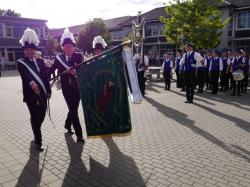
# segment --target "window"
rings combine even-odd
[[[113,42],[114,41],[117,41],[122,40],[122,32],[120,31],[115,31],[111,33],[112,37]]]
[[[13,36],[13,28],[10,26],[6,26],[5,29],[6,37],[12,38]]]
[[[151,24],[147,26],[146,25],[146,30],[145,33],[146,31],[146,36],[158,36],[159,34],[159,28],[158,24]]]
[[[132,30],[131,27],[124,27],[123,30],[123,37],[127,37],[129,34],[129,32],[130,34]]]
[[[246,11],[244,12],[239,12],[237,15],[237,28],[240,29],[250,29],[250,11]]]

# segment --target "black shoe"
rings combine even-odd
[[[43,148],[42,144],[35,144],[36,151],[37,149],[39,152],[43,152],[44,148]]]
[[[81,137],[82,138],[77,138],[77,143],[85,143],[85,140]]]
[[[237,94],[233,93],[232,92],[231,96],[235,96]]]
[[[215,92],[211,92],[210,94],[217,94]]]
[[[185,103],[190,103],[190,101],[185,101]]]
[[[164,88],[164,90],[167,90],[167,88]]]
[[[237,96],[241,96],[241,94],[237,94]]]

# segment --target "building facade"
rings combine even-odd
[[[250,52],[250,1],[248,0],[227,0],[220,6],[219,7],[222,12],[222,18],[223,20],[227,18],[227,17],[231,17],[231,22],[228,27],[225,28],[221,36],[221,41],[219,47],[220,48],[226,48],[235,49],[240,48]]]
[[[23,56],[23,52],[21,48],[21,44],[19,42],[25,29],[28,27],[35,30],[39,38],[40,42],[38,51],[39,50],[43,51],[46,45],[46,20],[31,19],[25,18],[6,16],[0,16],[0,53],[4,58],[6,64],[5,65],[6,69],[9,69],[16,68],[16,60],[22,57]]]

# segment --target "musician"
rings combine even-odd
[[[218,84],[219,78],[221,74],[221,72],[223,69],[223,64],[222,60],[219,56],[219,52],[218,50],[214,50],[213,55],[213,57],[210,63],[209,69],[209,73],[211,80],[212,91],[211,94],[217,94],[218,92]]]
[[[193,51],[194,46],[190,43],[186,43],[185,45],[186,47],[186,51],[187,51],[182,58],[180,62],[180,64],[183,64],[184,66],[184,75],[186,90],[186,99],[185,103],[193,103],[194,90],[195,84],[195,76],[196,68],[198,64],[204,64],[204,60],[200,53]]]
[[[78,109],[80,101],[80,95],[76,76],[76,72],[75,69],[71,70],[69,69],[76,65],[82,62],[83,58],[81,54],[75,52],[75,48],[76,46],[74,38],[72,33],[67,29],[66,28],[61,38],[61,46],[64,53],[56,56],[54,63],[52,67],[52,70],[58,69],[58,74],[61,74],[60,81],[61,81],[62,93],[63,95],[69,110],[67,116],[65,123],[65,129],[67,129],[68,133],[69,134],[73,134],[73,132],[71,128],[72,124],[76,135],[77,137],[77,142],[84,143],[84,141],[82,133],[82,128],[79,120],[78,113]],[[60,73],[65,72],[66,71],[67,72],[62,74]]]
[[[220,78],[221,82],[221,91],[227,91],[229,84],[229,78],[227,72],[226,74],[228,63],[228,54],[226,50],[225,49],[222,53],[223,71],[222,69]]]
[[[203,93],[204,85],[204,81],[206,73],[206,65],[204,60],[204,65],[198,66],[197,69],[197,79],[198,89],[197,93]],[[205,56],[204,53],[202,54],[203,58]]]
[[[182,57],[182,50],[177,50],[175,64],[175,66],[176,80],[177,78],[176,82],[176,86],[177,88],[181,88],[182,86],[181,81],[180,66],[180,61]]]
[[[245,57],[243,71],[244,75],[244,79],[242,80],[241,91],[241,92],[246,93],[248,85],[248,81],[249,73],[250,63],[249,54],[246,52],[244,52],[244,59]]]
[[[236,55],[232,63],[231,70],[232,74],[233,73],[240,70],[243,71],[244,63],[245,63],[245,59],[242,54],[243,54],[243,51],[239,49],[236,50]],[[232,83],[233,93],[232,92],[231,96],[235,96],[237,93],[237,96],[241,96],[240,92],[242,81],[243,80],[238,80],[232,79]]]
[[[27,28],[24,32],[20,42],[24,51],[24,58],[19,59],[17,62],[17,68],[21,76],[22,81],[23,93],[23,101],[26,103],[30,113],[31,119],[30,117],[31,126],[33,131],[35,144],[38,151],[43,151],[42,140],[41,127],[45,117],[47,106],[47,99],[51,97],[51,90],[46,74],[45,66],[44,61],[40,58],[36,59],[35,54],[39,41],[37,35],[34,30]]]
[[[205,76],[206,90],[211,90],[211,82],[209,74],[209,71],[210,63],[212,59],[212,52],[213,51],[209,50],[208,49],[207,54],[205,58],[205,64],[204,62],[205,66]]]
[[[229,49],[228,54],[227,68],[226,73],[229,79],[228,83],[229,83],[230,80],[230,85],[228,84],[229,88],[232,89],[232,83],[234,80],[233,81],[233,76],[231,70],[234,59],[234,55],[232,50],[231,52]]]
[[[168,51],[165,55],[165,59],[162,65],[164,79],[165,81],[165,86],[164,90],[170,90],[171,82],[171,74],[173,66],[173,61],[171,59],[171,53],[169,52]]]

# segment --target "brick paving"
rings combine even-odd
[[[194,186],[250,186],[250,93],[245,94],[240,97],[231,97],[229,92],[214,96],[206,92],[195,96],[194,104],[184,104],[184,93],[175,88],[175,83],[172,84],[172,91],[165,91],[163,82],[153,81],[148,83],[145,100],[139,105],[130,104],[131,117],[133,125],[132,135],[125,137],[117,137],[102,139],[87,140],[85,145],[77,144],[75,136],[65,135],[64,124],[67,108],[59,88],[54,85],[51,106],[52,118],[57,129],[53,128],[47,116],[42,128],[44,152],[39,153],[34,149],[32,141],[33,136],[29,122],[29,115],[27,107],[22,101],[21,80],[15,71],[7,71],[0,80],[0,186],[109,186]],[[80,120],[85,131],[82,109],[80,106],[79,110]]]

